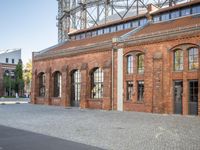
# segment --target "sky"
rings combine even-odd
[[[5,49],[22,48],[22,60],[24,64],[30,59],[32,58],[32,52],[41,50],[49,47],[56,44],[58,40],[57,36],[56,17],[58,8],[57,5],[57,0],[0,0],[0,49]]]

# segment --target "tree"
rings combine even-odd
[[[24,67],[23,74],[24,83],[25,87],[25,92],[30,93],[31,87],[32,73],[32,62],[33,61],[29,60]]]
[[[23,71],[22,66],[22,61],[20,60],[17,65],[15,71],[15,91],[16,93],[20,93],[21,91],[21,96],[24,88]]]

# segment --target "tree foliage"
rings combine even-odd
[[[32,62],[33,61],[29,60],[24,67],[23,76],[25,88],[26,92],[30,92],[31,83],[32,77]]]
[[[15,89],[16,93],[19,93],[19,91],[23,91],[24,87],[23,72],[23,68],[22,63],[23,62],[19,61],[16,67],[15,72]]]

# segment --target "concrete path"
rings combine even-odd
[[[40,134],[35,133],[17,129],[3,126],[0,125],[0,150],[103,150],[103,149],[98,148],[70,141],[57,138]]]
[[[0,105],[0,125],[2,125],[41,134],[54,137],[61,139],[98,147],[109,150],[200,150],[200,117],[194,116],[170,115],[133,112],[125,112],[111,111],[97,110],[73,108],[66,109],[62,107],[40,105],[24,104],[16,104],[12,105]],[[41,141],[36,141],[33,143],[37,145]]]
[[[28,98],[5,98],[1,97],[0,100],[0,105],[9,104],[23,104],[31,102],[30,101],[30,99]]]

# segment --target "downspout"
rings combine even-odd
[[[112,80],[111,78],[112,82],[111,80],[112,83],[111,88],[111,99],[112,105],[111,103],[112,107],[111,105],[113,111],[114,109],[114,49],[112,46],[112,69],[111,76]]]

